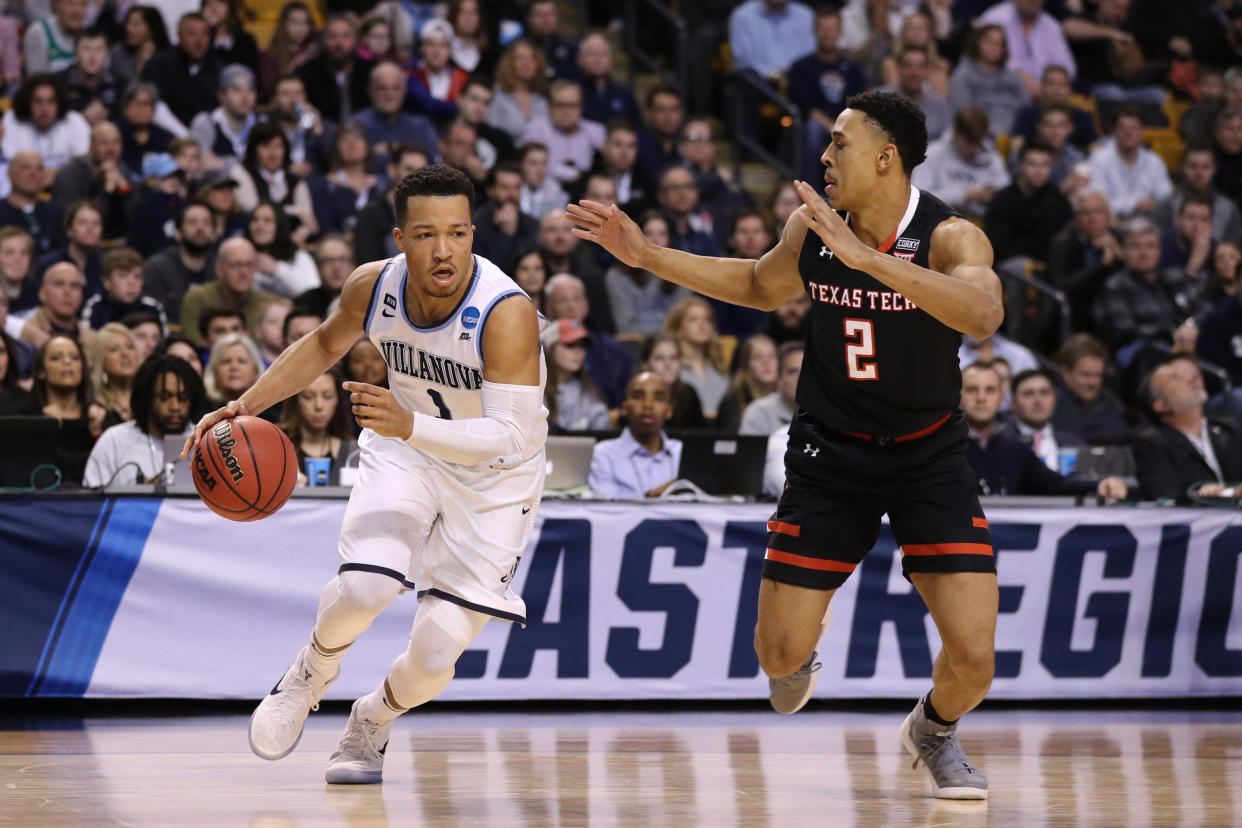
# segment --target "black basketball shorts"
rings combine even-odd
[[[903,574],[930,572],[996,572],[988,525],[977,496],[977,479],[964,455],[965,429],[960,413],[928,436],[904,442],[867,440],[826,429],[802,412],[792,422],[786,456],[786,486],[768,526],[769,538],[762,577],[807,588],[828,590],[840,587],[876,543],[884,514],[888,514],[895,539],[903,551]]]

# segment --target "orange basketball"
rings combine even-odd
[[[217,514],[234,521],[251,521],[271,515],[285,504],[297,482],[297,459],[293,445],[284,433],[268,421],[252,416],[241,416],[223,420],[204,434],[191,459],[195,487],[202,500]]]

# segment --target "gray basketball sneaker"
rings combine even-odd
[[[360,699],[353,704],[344,734],[336,750],[331,756],[325,776],[327,782],[333,784],[373,784],[382,782],[382,768],[389,735],[393,723],[381,724],[362,717],[359,712]]]
[[[945,799],[988,799],[988,784],[986,776],[968,761],[960,745],[956,732],[956,725],[946,727],[928,719],[924,712],[924,696],[903,723],[901,736],[903,747],[915,758],[911,768],[917,768],[922,762],[930,781],[934,797]]]
[[[268,760],[278,760],[292,752],[299,742],[309,713],[317,709],[320,701],[339,673],[328,678],[315,674],[306,664],[307,644],[299,653],[294,662],[253,713],[249,729],[249,743],[255,755]]]
[[[818,652],[814,650],[800,669],[789,675],[777,679],[769,678],[770,702],[773,709],[782,714],[792,714],[802,709],[809,700],[817,683],[818,673],[822,667],[821,663],[815,661]],[[821,624],[818,642],[823,636],[831,619],[832,610],[830,605]]]

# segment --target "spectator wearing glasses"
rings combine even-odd
[[[227,239],[221,246],[215,260],[216,280],[190,289],[182,302],[181,317],[182,331],[197,345],[204,344],[204,335],[200,329],[199,316],[207,306],[218,306],[235,310],[243,314],[248,330],[254,330],[266,305],[279,297],[254,288],[258,258],[258,254],[251,242],[241,238]]]
[[[340,235],[325,235],[320,240],[317,248],[316,259],[318,265],[320,284],[297,296],[293,305],[311,310],[326,319],[329,308],[340,294],[346,281],[356,266],[352,245],[347,237]]]
[[[547,118],[534,118],[525,127],[518,141],[519,146],[529,142],[538,142],[547,147],[549,174],[560,183],[570,187],[590,168],[596,151],[601,148],[605,140],[605,131],[602,125],[582,119],[582,89],[578,84],[565,80],[557,80],[552,83],[549,93],[549,114]]]

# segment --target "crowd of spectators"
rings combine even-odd
[[[773,246],[800,200],[787,180],[762,193],[743,187],[725,97],[736,72],[777,86],[799,110],[801,134],[775,133],[774,144],[801,147],[801,177],[820,179],[818,158],[849,95],[879,86],[910,98],[925,112],[932,144],[912,179],[987,231],[1006,287],[1007,327],[988,341],[964,340],[962,401],[982,493],[1077,493],[1184,500],[1193,482],[1218,495],[1242,475],[1241,399],[1230,389],[1242,381],[1242,215],[1242,3],[1237,0],[915,0],[806,4],[792,0],[714,0],[677,7],[691,25],[688,85],[645,84],[641,95],[619,79],[620,4],[578,3],[583,26],[565,26],[555,0],[286,2],[262,45],[243,0],[161,3],[28,0],[0,10],[0,413],[53,416],[62,425],[57,464],[66,483],[151,480],[162,435],[182,433],[204,409],[244,392],[287,346],[323,321],[356,265],[394,255],[392,190],[401,177],[430,162],[458,167],[476,184],[475,250],[508,271],[544,313],[551,430],[607,432],[590,485],[603,496],[658,494],[676,471],[681,444],[664,431],[712,430],[770,437],[768,491],[780,492],[779,458],[793,406],[811,300],[804,295],[769,314],[719,303],[617,261],[573,236],[564,207],[580,197],[620,205],[653,242],[693,253],[757,259]],[[328,458],[336,482],[356,438],[339,390],[342,378],[386,383],[383,356],[363,338],[338,368],[270,412],[304,458]],[[1075,472],[1065,453],[1116,460]],[[750,130],[766,117],[757,100]]]

